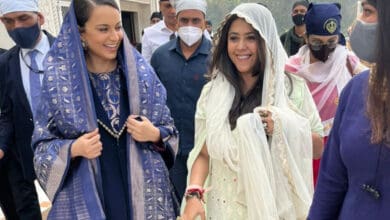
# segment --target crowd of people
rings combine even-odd
[[[341,5],[337,3],[311,3],[306,0],[296,1],[292,6],[291,16],[294,26],[280,36],[272,12],[263,3],[241,3],[229,12],[214,32],[208,16],[206,0],[159,0],[160,12],[153,12],[150,18],[151,26],[144,29],[141,54],[130,42],[122,28],[120,8],[115,0],[72,0],[59,32],[55,37],[41,28],[46,19],[38,8],[38,0],[0,0],[0,18],[15,46],[8,50],[0,50],[0,207],[7,219],[113,219],[153,220],[236,219],[248,220],[349,219],[386,219],[390,217],[388,192],[390,156],[390,96],[389,28],[390,24],[390,2],[383,0],[359,0],[361,11],[349,29],[347,41],[341,31]],[[35,181],[36,179],[52,203],[47,217],[41,215]]]

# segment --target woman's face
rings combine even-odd
[[[240,74],[252,74],[258,57],[258,46],[259,48],[256,32],[244,19],[239,18],[234,21],[233,22],[228,32],[228,39],[227,43],[228,49],[228,55],[230,59]]]
[[[119,46],[123,38],[123,32],[122,28],[120,12],[114,8],[109,6],[104,5],[100,5],[95,7],[92,11],[91,15],[89,19],[85,24],[84,28],[81,31],[81,39],[86,42],[87,45],[88,55],[90,59],[95,59],[103,62],[108,61],[115,60],[116,58]]]
[[[361,13],[358,16],[358,18],[362,21],[366,23],[377,23],[378,17],[377,9],[372,5],[367,2],[367,0],[363,0],[362,2],[361,0],[361,5],[362,9]]]

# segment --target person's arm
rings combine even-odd
[[[302,110],[310,122],[310,126],[312,134],[311,134],[313,145],[313,159],[320,159],[324,150],[324,142],[323,138],[324,134],[324,126],[322,125],[320,116],[318,112],[316,104],[315,104],[312,96],[309,89],[306,84],[305,82],[303,85],[303,97]]]
[[[145,32],[143,36],[142,37],[142,55],[145,59],[147,61],[150,63],[153,52],[152,44],[151,43],[149,39],[149,31],[148,33],[146,29]]]
[[[197,102],[195,117],[195,130],[194,147],[191,151],[188,158],[187,165],[189,172],[187,179],[187,188],[183,203],[182,204],[182,212],[183,220],[189,219],[193,219],[194,216],[200,215],[202,219],[205,219],[205,211],[201,200],[195,196],[195,197],[188,193],[192,189],[201,190],[204,194],[204,187],[207,187],[207,179],[209,172],[210,160],[206,144],[206,138],[207,134],[206,129],[206,109],[208,97],[209,92],[211,88],[211,84],[207,83],[203,88],[200,96]]]
[[[312,145],[313,159],[317,159],[321,158],[323,151],[324,146],[323,141],[323,126],[318,111],[311,94],[309,89],[307,86],[305,81],[301,78],[297,76],[287,73],[286,76],[286,87],[289,93],[292,88],[292,92],[289,95],[292,102],[295,106],[301,113],[305,117],[309,119],[311,129],[312,133]]]
[[[322,136],[321,136],[317,133],[312,132],[313,151],[313,159],[320,159],[322,156],[324,148],[324,144]]]
[[[34,119],[34,130],[31,144],[34,154],[34,168],[37,179],[51,201],[55,200],[58,193],[62,191],[66,180],[70,173],[74,174],[73,169],[77,167],[82,157],[90,159],[98,157],[101,153],[102,145],[100,141],[100,136],[96,130],[77,133],[59,127],[57,119],[62,117],[61,112],[58,110],[56,105],[51,105],[51,98],[44,82],[41,95],[41,104],[37,110],[36,116]]]
[[[11,107],[10,103],[6,104],[5,102],[0,101],[0,152],[0,159],[2,159],[7,152],[10,146],[14,130],[13,128],[12,119]]]
[[[6,71],[5,66],[3,65],[2,64],[0,69],[5,72],[1,72],[0,85],[0,160],[4,157],[8,150],[10,146],[13,135],[14,129],[12,121],[13,121],[12,116],[12,106],[11,101],[8,96],[9,92],[7,90],[8,86],[6,84],[6,80],[4,75]]]
[[[153,95],[146,101],[152,105],[153,111],[157,114],[151,115],[130,115],[127,120],[127,132],[140,144],[145,144],[150,149],[159,152],[168,168],[172,167],[178,151],[178,132],[176,128],[168,106],[166,105],[167,95],[165,89],[152,68],[148,68],[149,76],[144,79],[143,87],[139,90],[145,91],[149,94],[160,94],[157,96]]]
[[[304,93],[303,106],[305,114],[307,114],[308,119],[309,119],[312,132],[313,155],[313,159],[318,159],[322,157],[323,152],[324,148],[323,135],[323,129],[324,131],[323,125],[316,106],[313,99],[309,89],[305,82],[304,87]]]
[[[206,145],[203,145],[202,149],[199,154],[194,163],[191,169],[191,173],[189,186],[190,185],[194,185],[203,186],[209,171],[209,156]]]
[[[198,187],[204,190],[203,188],[204,184],[209,172],[209,156],[207,150],[207,146],[203,145],[202,149],[195,160],[191,169],[191,173],[189,183],[189,187]],[[186,191],[185,200],[186,198],[186,205],[183,214],[181,215],[182,219],[193,219],[197,216],[200,215],[202,219],[205,219],[205,213],[203,205],[201,198],[194,196],[188,196]]]

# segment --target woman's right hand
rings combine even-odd
[[[93,131],[85,134],[77,138],[74,142],[71,147],[71,157],[74,158],[78,156],[80,156],[84,157],[88,159],[94,159],[101,155],[102,148],[102,144],[100,140],[100,135],[98,130],[97,128]]]
[[[186,200],[186,205],[183,213],[182,214],[180,219],[183,220],[195,220],[197,216],[200,216],[201,220],[206,220],[204,207],[202,201],[199,199],[195,197],[193,197]]]

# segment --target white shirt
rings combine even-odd
[[[170,40],[170,36],[175,32],[168,28],[165,23],[163,19],[161,21],[151,26],[144,29],[144,34],[142,38],[142,54],[145,59],[150,63],[152,55],[157,48],[166,43]],[[211,39],[210,35],[206,29],[204,31],[204,35],[207,39],[211,40]]]
[[[151,58],[154,51],[163,44],[164,44],[170,40],[170,37],[174,32],[166,26],[164,20],[161,20],[161,21],[149,27],[148,27],[144,30],[144,34],[142,38],[142,54],[145,59],[150,63]]]
[[[30,57],[28,54],[30,51],[34,49],[38,51],[37,55],[36,56],[36,60],[38,67],[39,70],[43,70],[43,61],[46,55],[50,48],[48,37],[42,31],[41,36],[41,38],[37,45],[32,49],[27,49],[23,48],[21,49],[19,54],[20,66],[23,84],[23,86],[31,108],[31,99],[30,86],[30,82],[29,77],[30,71],[26,64],[25,63],[22,58],[23,55],[24,59],[29,66],[31,66],[31,62]],[[40,74],[40,79],[42,83],[43,78],[43,74]],[[38,100],[33,100],[36,101],[40,101]]]

